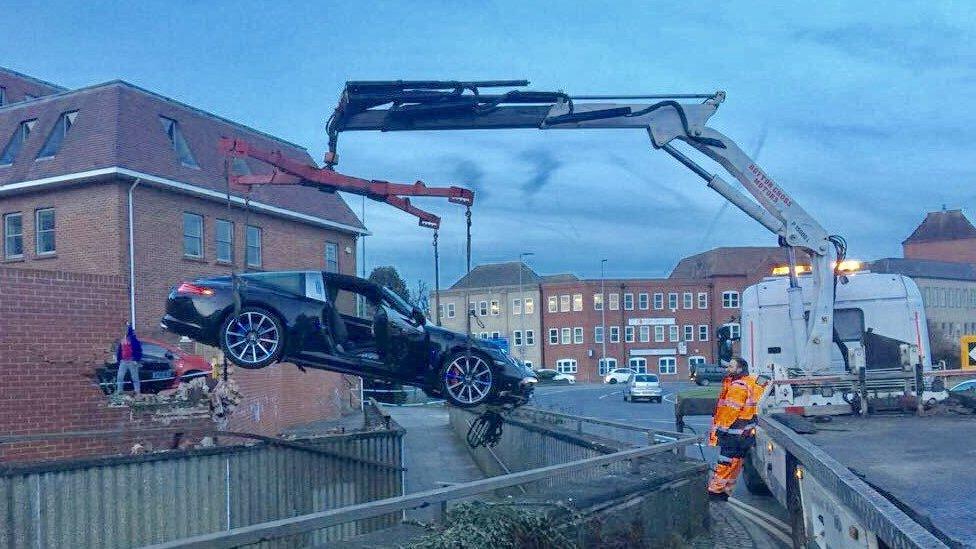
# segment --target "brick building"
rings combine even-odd
[[[356,274],[356,239],[365,232],[364,226],[339,195],[302,187],[257,188],[252,194],[249,213],[242,208],[244,197],[234,193],[228,201],[223,159],[216,147],[219,137],[242,138],[264,148],[280,150],[287,157],[313,164],[307,151],[291,143],[119,80],[71,91],[6,69],[0,69],[0,214],[2,218],[1,268],[116,277],[124,281],[125,293],[106,310],[123,312],[109,331],[98,325],[100,361],[117,336],[122,320],[132,317],[142,337],[174,340],[158,326],[169,289],[182,280],[239,270],[322,269]],[[321,419],[324,414],[336,415],[337,395],[349,393],[347,383],[338,375],[320,372],[298,378],[271,370],[239,373],[252,427],[265,433],[282,429],[290,412],[280,407],[296,394],[315,404],[292,419]],[[235,173],[270,173],[268,165],[248,159],[232,162]],[[31,296],[4,293],[2,307],[30,308]],[[46,324],[52,332],[67,330],[67,320],[56,314]],[[5,332],[0,345],[9,341]]]
[[[947,262],[976,264],[976,229],[961,210],[944,210],[928,213],[923,221],[903,243],[903,256],[907,259],[929,260]]]

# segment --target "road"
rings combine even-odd
[[[540,386],[536,389],[531,406],[577,415],[586,416],[615,421],[641,427],[675,431],[674,416],[674,399],[677,392],[693,386],[690,382],[663,383],[663,403],[636,402],[624,402],[622,385],[593,384],[555,385]],[[735,498],[782,521],[787,521],[787,512],[772,497],[756,496],[749,493],[743,482],[739,482],[734,493]],[[718,457],[717,449],[704,445],[700,448],[692,447],[688,449],[688,457],[705,460],[714,465]],[[686,417],[686,426],[690,426],[696,433],[707,433],[711,418],[703,416]]]

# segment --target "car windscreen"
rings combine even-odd
[[[161,359],[165,359],[168,352],[165,348],[154,344],[144,342],[142,345],[142,352],[144,357],[149,358]]]
[[[385,287],[381,287],[385,302],[396,310],[401,314],[408,318],[412,315],[413,307],[406,302],[397,294]]]
[[[634,379],[635,382],[658,382],[658,379],[656,375],[646,374],[637,374]]]
[[[265,273],[249,273],[245,276],[248,280],[252,280],[260,284],[271,286],[296,294],[301,295],[305,295],[304,280],[306,275],[302,272],[267,272]]]

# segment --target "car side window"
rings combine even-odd
[[[143,356],[147,358],[153,358],[164,359],[167,352],[164,348],[153,344],[147,343],[143,343],[142,348]]]
[[[310,272],[305,274],[305,294],[308,298],[324,302],[326,301],[324,282],[321,273],[315,272]]]

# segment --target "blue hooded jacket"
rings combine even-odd
[[[129,325],[128,329],[127,336],[132,348],[132,360],[137,361],[141,361],[142,357],[142,348],[141,343],[138,339],[133,328]],[[121,343],[117,346],[116,355],[116,361],[121,361],[121,350],[122,346]]]

